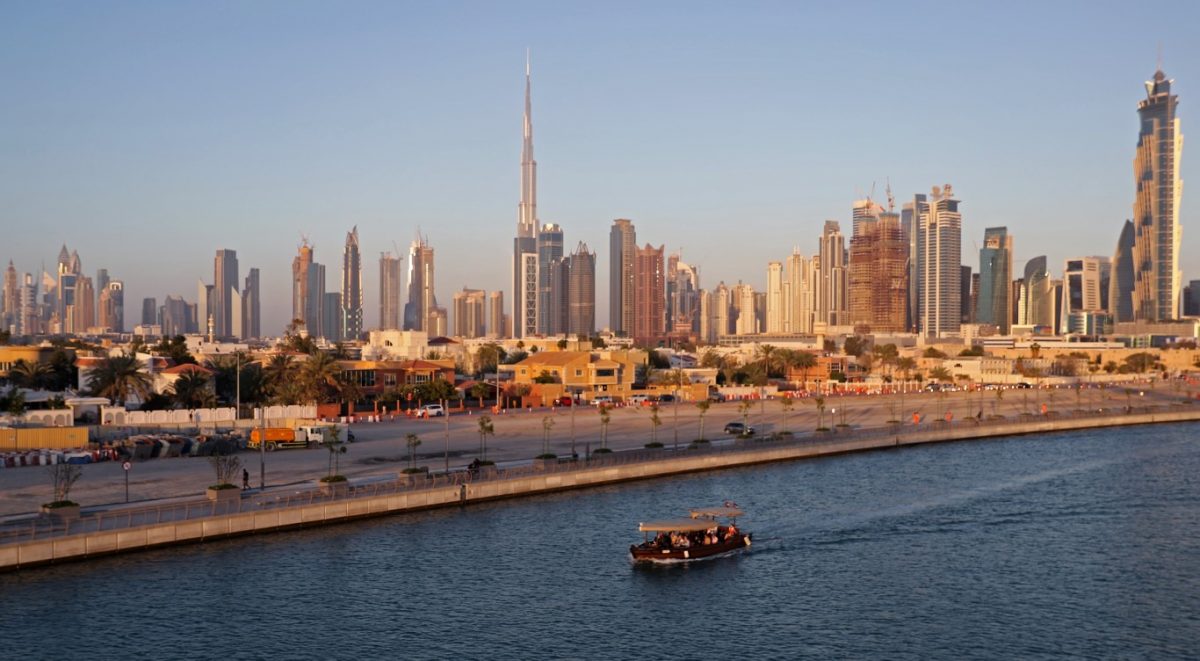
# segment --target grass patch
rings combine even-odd
[[[55,501],[48,503],[46,503],[42,506],[48,509],[55,509],[71,507],[77,507],[78,503],[68,500],[62,500],[60,501]]]
[[[339,483],[348,481],[348,477],[341,475],[328,475],[320,478],[320,482],[327,483]]]
[[[592,451],[593,454],[611,454],[612,450],[608,448],[598,448]]]

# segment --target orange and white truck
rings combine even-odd
[[[305,448],[313,444],[324,444],[328,435],[333,431],[323,426],[302,426],[294,429],[283,427],[256,428],[252,430],[247,447],[251,449],[259,449],[260,444],[265,438],[265,450],[270,451],[286,448]]]

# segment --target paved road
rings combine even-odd
[[[1141,401],[1148,405],[1184,396],[1183,392],[1161,384],[1156,390],[1144,384],[1103,389],[1012,390],[965,393],[826,397],[825,426],[842,423],[858,427],[880,426],[892,418],[911,423],[913,412],[920,412],[926,420],[939,419],[949,410],[956,420],[981,413],[1010,416],[1039,411],[1043,402],[1052,410],[1111,408]],[[450,468],[463,467],[478,455],[480,440],[477,431],[477,410],[429,420],[404,420],[353,425],[357,439],[340,458],[340,472],[352,478],[396,473],[408,465],[405,435],[415,432],[423,442],[417,449],[417,463],[439,472],[449,463]],[[488,439],[488,457],[500,463],[525,461],[542,452],[544,419],[554,421],[548,439],[551,451],[564,457],[571,453],[573,416],[575,449],[580,455],[601,445],[602,425],[595,409],[581,406],[574,412],[569,408],[514,411],[492,416],[496,434]],[[185,457],[156,459],[135,463],[130,473],[129,490],[132,501],[199,495],[215,478],[206,459]],[[246,452],[239,455],[251,474],[252,487],[259,486],[260,460],[265,464],[267,486],[310,483],[326,473],[331,454],[320,448],[266,453]],[[0,469],[0,515],[28,513],[50,499],[51,485],[45,468]],[[124,501],[124,474],[118,461],[85,466],[83,475],[70,494],[72,499],[87,506]],[[786,429],[801,431],[816,428],[818,412],[812,400],[798,400],[787,415],[778,400],[755,402],[747,416],[760,435]],[[607,441],[613,450],[640,448],[652,438],[650,409],[631,407],[612,411]],[[670,447],[677,437],[681,446],[700,436],[700,415],[693,403],[663,406],[656,439]],[[738,402],[715,403],[704,418],[704,436],[713,439],[725,437],[721,430],[728,421],[742,420]]]

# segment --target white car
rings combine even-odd
[[[446,414],[445,410],[441,404],[428,404],[419,409],[419,415],[422,417],[440,417]]]
[[[614,405],[614,399],[610,396],[599,396],[592,399],[591,404],[598,407],[601,406],[610,406],[610,407]]]

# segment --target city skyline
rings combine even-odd
[[[1038,62],[1039,77],[1071,74],[1070,95],[1048,100],[1028,90],[1028,56],[1012,46],[985,43],[956,62],[945,60],[945,80],[971,120],[940,113],[914,125],[894,90],[917,77],[943,76],[921,71],[943,63],[938,47],[924,46],[883,75],[859,58],[839,62],[844,78],[880,82],[891,114],[868,123],[861,114],[833,121],[859,129],[847,138],[848,155],[811,132],[822,116],[785,100],[814,95],[828,76],[803,57],[778,66],[762,59],[773,52],[796,53],[776,36],[739,53],[686,41],[687,58],[650,58],[653,68],[634,70],[635,57],[595,61],[560,36],[530,43],[524,34],[504,35],[444,64],[431,52],[419,58],[427,70],[408,91],[430,99],[441,110],[471,94],[476,84],[493,99],[444,119],[458,131],[440,135],[440,151],[367,177],[339,152],[337,175],[309,188],[266,186],[276,197],[244,189],[220,209],[192,203],[214,183],[209,175],[184,188],[169,167],[147,187],[96,188],[114,174],[79,179],[77,194],[64,202],[55,181],[38,172],[60,159],[58,141],[46,137],[55,119],[31,120],[30,108],[56,97],[18,77],[19,102],[0,114],[0,135],[28,159],[5,158],[13,174],[0,184],[12,205],[9,250],[19,272],[39,275],[58,244],[86,245],[85,263],[107,268],[123,278],[126,313],[145,297],[194,299],[194,283],[212,268],[204,256],[224,247],[262,270],[263,333],[276,335],[287,321],[288,265],[302,232],[310,235],[323,263],[334,264],[340,236],[357,224],[368,255],[420,230],[438,250],[438,291],[444,301],[462,287],[511,292],[507,260],[494,254],[497,241],[509,240],[520,151],[514,127],[521,122],[520,75],[526,45],[532,47],[539,79],[540,222],[562,225],[568,243],[603,244],[613,218],[631,218],[642,236],[701,268],[704,288],[743,281],[764,292],[767,262],[785,259],[793,245],[812,256],[822,224],[832,219],[849,229],[848,203],[889,180],[901,200],[927,191],[934,182],[952,181],[965,203],[961,263],[977,267],[977,238],[985,227],[1006,226],[1015,238],[1014,265],[1045,253],[1056,277],[1065,258],[1110,254],[1135,200],[1129,175],[1134,157],[1140,84],[1151,78],[1158,41],[1165,41],[1164,69],[1185,101],[1180,114],[1186,134],[1188,89],[1197,78],[1190,43],[1167,30],[1106,51],[1078,39],[1079,52]],[[679,100],[695,100],[711,80],[755,102],[750,108],[715,102],[670,122],[665,111],[682,107],[649,87],[670,73],[697,85]],[[148,149],[145,133],[119,132],[145,152],[143,161],[131,162],[113,146],[84,139],[77,153],[88,162],[140,176],[180,155]],[[639,102],[626,118],[572,108],[582,98],[610,93],[627,83]],[[68,48],[47,66],[50,78],[67,82],[57,95],[97,94]],[[108,230],[142,227],[161,217],[182,222],[171,250],[158,251],[147,237]],[[1049,43],[1049,27],[1067,12],[1052,7],[1043,26],[1024,26],[1008,16],[986,30],[1006,30],[1030,44]],[[1186,200],[1180,210],[1182,280],[1195,278],[1200,261]],[[356,139],[414,139],[411,126],[372,118],[371,130],[351,131]],[[741,17],[760,28],[771,17],[845,19],[838,13],[760,8]],[[957,148],[906,149],[905,132],[929,139],[931,121]],[[460,175],[452,174],[446,159],[482,139],[487,149]],[[1079,117],[1071,126],[1038,127],[1045,106],[1062,103]],[[256,164],[275,165],[268,155],[310,144],[294,134],[291,142],[268,130],[264,135],[275,151],[260,151]],[[635,163],[609,158],[634,135],[649,147]],[[1110,8],[1094,21],[1089,38],[1115,29],[1126,12]],[[609,326],[605,272],[598,270],[596,325]],[[337,107],[319,106],[338,118],[354,112],[370,95],[361,90]],[[993,61],[984,75],[962,76],[962,68],[987,57],[1009,55],[1018,62]],[[779,134],[779,144],[765,144],[735,108]],[[467,67],[467,83],[450,86],[435,74],[447,66]],[[48,20],[47,11],[30,8],[18,13],[17,26]],[[343,186],[374,190],[371,201],[348,203]],[[719,150],[721,158],[696,160],[688,141]],[[579,138],[579,125],[613,143],[605,149]],[[712,31],[717,9],[684,20]],[[211,89],[221,89],[227,71],[214,64],[207,79]],[[168,112],[157,118],[152,130],[165,131],[180,121]],[[979,106],[988,99],[1003,99],[1006,119]],[[382,183],[429,170],[395,191]],[[157,44],[180,58],[204,53],[202,31],[197,49],[182,52]],[[581,63],[592,76],[585,88],[571,74]],[[378,300],[373,278],[364,278],[363,299]],[[645,56],[650,40],[637,29],[632,41]],[[450,185],[461,186],[458,197],[432,199]],[[969,20],[973,10],[945,19],[956,25]],[[708,125],[724,127],[724,139],[714,140]],[[16,38],[5,49],[29,48],[27,40]],[[363,326],[379,325],[370,305]],[[738,232],[737,241],[720,241],[724,230]],[[170,109],[179,99],[168,94],[159,101]],[[1183,157],[1179,177],[1187,180],[1189,160]],[[249,117],[232,113],[223,119],[236,123]],[[780,157],[785,146],[804,157]],[[650,25],[668,12],[651,10]],[[105,115],[82,122],[95,129]],[[425,185],[432,195],[411,195]]]

